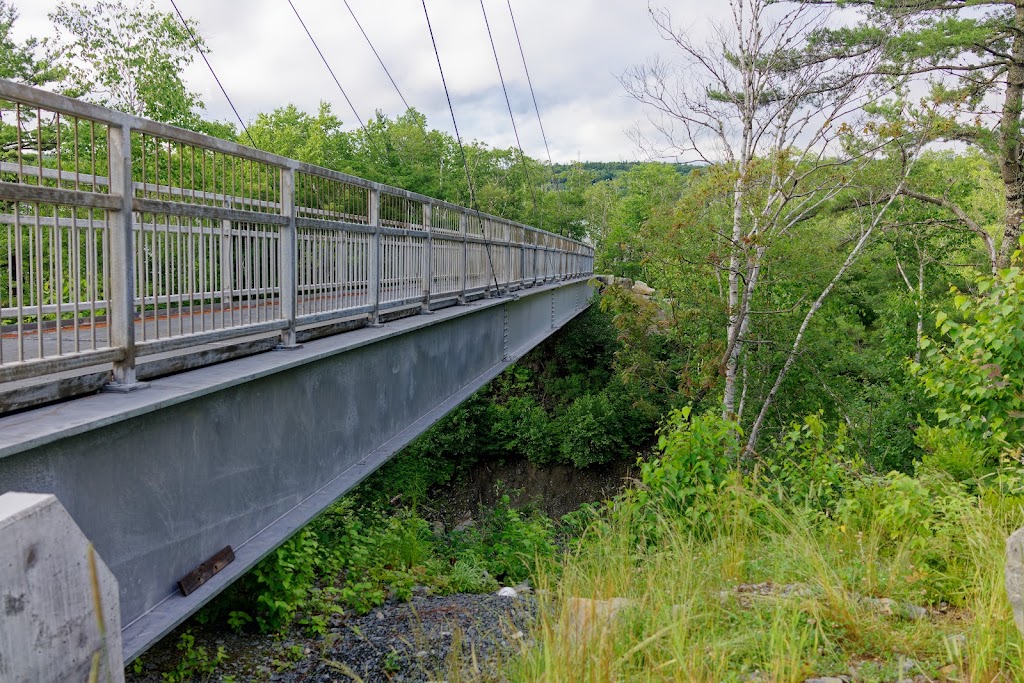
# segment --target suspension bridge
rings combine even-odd
[[[0,172],[0,229],[6,261],[0,268],[0,394],[9,413],[0,418],[0,491],[54,493],[118,578],[124,661],[136,657],[442,416],[588,306],[594,253],[588,245],[499,217],[21,85],[0,80],[0,132],[6,142]],[[186,595],[177,583],[229,546],[235,559]]]

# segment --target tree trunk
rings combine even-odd
[[[925,305],[924,298],[925,262],[926,253],[918,246],[919,265],[916,297],[917,317],[916,339],[915,352],[915,362],[921,362],[921,343],[923,338]]]
[[[911,170],[907,166],[895,192],[891,194],[887,202],[877,214],[868,228],[861,236],[846,258],[838,271],[814,302],[804,318],[785,361],[776,378],[750,430],[747,442],[743,450],[743,456],[750,457],[753,453],[764,421],[784,380],[796,359],[806,331],[812,319],[834,288],[858,258],[880,221],[902,189]]]
[[[1006,267],[1014,251],[1018,249],[1024,218],[1024,168],[1022,168],[1021,125],[1022,101],[1024,97],[1024,0],[1016,0],[1015,30],[1007,74],[1007,85],[999,127],[1001,159],[1000,168],[1006,201],[1006,216],[1002,242],[999,255],[999,267]]]
[[[741,162],[738,177],[734,187],[733,202],[733,231],[730,253],[728,285],[728,320],[725,366],[725,385],[723,397],[723,418],[732,419],[736,412],[737,373],[739,357],[742,346],[739,286],[741,257],[738,251],[742,233],[742,213],[744,193],[744,176],[746,164]]]

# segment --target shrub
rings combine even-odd
[[[976,278],[977,296],[968,296],[953,288],[955,310],[964,320],[953,320],[940,310],[936,317],[936,326],[947,341],[941,342],[924,338],[921,344],[924,354],[922,362],[911,366],[921,379],[927,392],[938,402],[937,419],[941,425],[957,428],[994,462],[999,451],[1021,444],[1024,439],[1024,281],[1016,254],[1014,266],[992,276]]]
[[[658,449],[661,455],[641,463],[641,485],[636,494],[636,503],[641,507],[652,507],[654,512],[681,516],[693,523],[707,523],[711,521],[708,497],[713,496],[726,479],[732,462],[727,454],[738,452],[741,431],[736,423],[712,414],[693,416],[689,406],[669,413],[665,423],[658,432]]]
[[[845,424],[840,423],[834,435],[830,436],[827,425],[819,413],[805,417],[803,422],[793,422],[781,442],[775,442],[761,461],[755,479],[775,501],[824,513],[828,513],[856,475],[864,472],[864,463],[859,457],[847,454],[847,430]]]

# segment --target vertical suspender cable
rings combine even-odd
[[[485,7],[484,0],[479,0],[489,40],[495,60],[498,73],[516,141],[517,146],[520,152],[520,162],[523,167],[525,179],[530,188],[533,204],[535,219],[540,218],[541,223],[538,227],[543,228],[542,220],[539,216],[536,193],[536,189],[532,184],[523,149],[515,120],[496,47]]]
[[[429,33],[434,51],[454,128],[458,145],[465,169],[472,208],[476,212],[478,219],[483,220],[477,203],[467,157],[458,127],[450,94],[448,90],[438,49],[428,12],[426,0],[421,0]],[[485,250],[492,273],[496,290],[499,289],[495,271],[488,246],[485,241]]]
[[[171,4],[189,35],[196,50],[205,63],[219,88],[232,109],[252,147],[258,148],[241,116],[199,44],[198,39],[174,0],[170,0]]]

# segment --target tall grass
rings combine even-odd
[[[709,511],[701,525],[671,511],[610,506],[565,555],[559,572],[539,576],[541,609],[533,640],[505,669],[512,681],[763,681],[797,683],[813,676],[846,675],[857,681],[1023,681],[1022,638],[1016,631],[1003,585],[1004,540],[1008,531],[1023,522],[1020,499],[1003,496],[970,496],[960,491],[941,501],[936,493],[927,518],[912,513],[894,521],[881,479],[849,497],[861,503],[856,515],[822,515],[819,511],[782,504],[737,482],[723,488],[707,503]],[[612,617],[607,603],[589,601],[628,598],[629,602]]]

